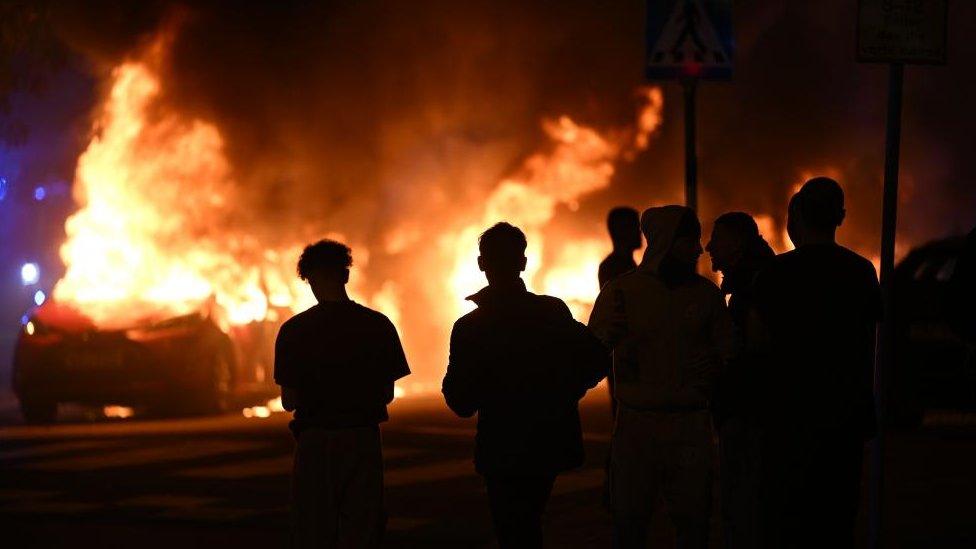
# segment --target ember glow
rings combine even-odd
[[[103,415],[107,418],[113,418],[124,419],[131,418],[134,414],[134,410],[130,407],[115,405],[107,405],[103,407]]]

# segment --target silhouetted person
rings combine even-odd
[[[614,351],[615,392],[618,408],[611,453],[611,507],[614,517],[614,543],[616,547],[645,547],[650,519],[659,497],[663,497],[676,530],[677,545],[682,548],[707,548],[712,494],[712,466],[714,454],[709,402],[717,373],[734,350],[732,327],[722,294],[714,284],[696,273],[697,261],[701,254],[701,227],[693,211],[680,205],[646,209],[641,218],[642,230],[649,244],[638,269],[606,284],[596,300],[589,327]]]
[[[468,298],[479,307],[456,321],[451,337],[449,366],[443,382],[443,392],[448,406],[462,418],[478,413],[475,459],[476,471],[484,476],[497,539],[502,548],[542,547],[541,518],[557,473],[581,466],[584,456],[577,401],[606,374],[611,359],[599,341],[571,316],[569,309],[560,299],[529,293],[519,275],[525,268],[526,237],[517,227],[500,222],[483,233],[479,240],[480,256],[477,261],[489,285]]]
[[[755,300],[755,283],[760,271],[770,263],[775,254],[763,238],[753,218],[744,212],[730,212],[716,218],[707,250],[712,258],[712,270],[723,274],[721,289],[729,298],[729,309],[738,337],[737,353],[720,376],[711,405],[714,422],[719,434],[721,497],[723,516],[723,542],[728,549],[761,547],[762,531],[760,488],[762,455],[763,414],[768,412],[760,404],[766,359],[763,351]]]
[[[639,214],[637,210],[627,207],[616,207],[609,212],[607,219],[607,226],[613,245],[613,251],[599,264],[598,275],[599,284],[601,289],[610,281],[637,268],[637,264],[633,257],[634,252],[640,248],[642,243]],[[608,379],[608,386],[610,395],[612,417],[616,417],[616,402],[613,395],[613,374],[611,369]]]
[[[293,508],[296,547],[375,547],[379,545],[384,527],[382,457],[379,424],[388,419],[386,405],[393,400],[394,381],[410,373],[395,327],[384,315],[351,301],[345,291],[352,260],[349,248],[335,241],[323,240],[305,248],[298,263],[298,275],[309,284],[318,304],[288,320],[280,328],[275,349],[275,382],[282,387],[282,401],[286,410],[295,412],[291,427],[297,442],[293,476]]]
[[[634,252],[640,248],[642,243],[641,239],[639,213],[635,209],[627,207],[616,207],[609,212],[607,220],[607,226],[613,245],[613,250],[600,264],[598,274],[599,283],[601,288],[610,281],[637,268],[637,264],[633,257]]]
[[[768,479],[767,512],[771,547],[851,547],[858,506],[864,443],[876,430],[872,387],[876,325],[881,313],[880,292],[874,267],[869,261],[836,243],[835,234],[845,217],[844,195],[836,180],[820,177],[809,180],[789,203],[788,233],[797,249],[779,256],[760,274],[756,287],[758,309],[770,337],[771,365],[768,386],[773,388],[769,396],[770,420],[767,436]]]

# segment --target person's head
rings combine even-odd
[[[318,301],[323,301],[340,292],[349,279],[349,270],[352,264],[351,249],[339,242],[326,239],[307,246],[303,251],[298,262],[297,268],[299,277],[310,285],[313,293]]]
[[[825,177],[819,177],[808,180],[790,200],[787,227],[789,237],[797,247],[812,243],[834,242],[837,228],[843,223],[846,213],[844,206],[844,192],[835,180]]]
[[[703,251],[701,244],[701,226],[694,211],[684,207],[678,219],[671,244],[660,264],[660,272],[667,279],[678,281],[693,276],[697,269],[697,262]]]
[[[635,209],[628,207],[615,207],[609,213],[607,219],[607,226],[614,248],[620,250],[633,251],[641,248],[641,232],[639,212]]]
[[[706,248],[710,255],[713,271],[726,271],[735,267],[746,255],[751,242],[762,238],[756,223],[751,216],[743,212],[728,212],[718,217],[714,222],[710,239]]]
[[[509,281],[519,278],[521,272],[525,269],[527,260],[525,254],[527,243],[525,235],[520,229],[506,222],[499,222],[482,233],[479,238],[479,252],[478,263],[480,270],[484,272],[489,284]]]

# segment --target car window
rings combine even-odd
[[[923,281],[931,279],[933,274],[942,264],[942,257],[930,255],[921,262],[915,270],[913,278],[917,281]]]
[[[959,259],[957,256],[953,256],[946,259],[936,273],[935,277],[938,282],[947,282],[952,277]]]

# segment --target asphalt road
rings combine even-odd
[[[289,475],[293,445],[285,413],[265,419],[247,419],[239,415],[171,420],[90,420],[82,414],[54,426],[0,426],[0,537],[7,547],[280,547],[287,547]],[[483,487],[471,464],[473,421],[454,419],[437,399],[397,401],[391,409],[392,421],[384,425],[389,547],[494,547]],[[890,438],[885,505],[888,547],[976,547],[976,420],[965,414],[936,414],[929,417],[927,429]],[[603,470],[610,425],[604,395],[598,393],[583,404],[588,462],[581,470],[559,477],[545,519],[548,547],[609,547],[610,519],[601,506]],[[671,533],[663,514],[656,516],[652,533],[655,546],[668,546]],[[713,517],[713,547],[720,547],[718,513]],[[8,414],[8,424],[18,421]]]

